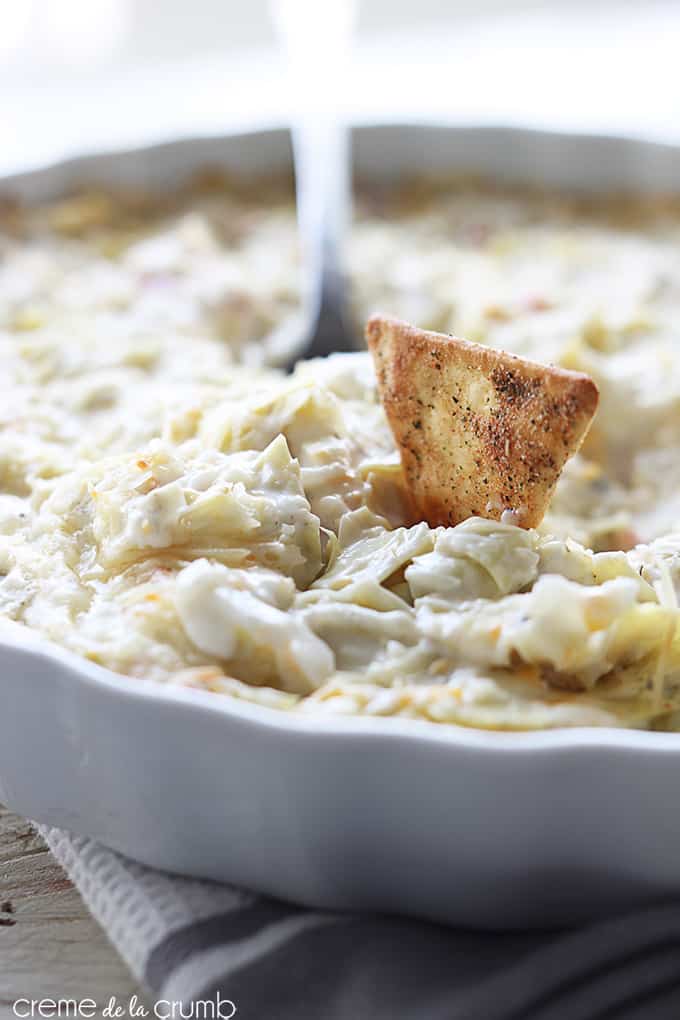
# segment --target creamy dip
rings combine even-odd
[[[680,211],[672,203],[607,200],[595,206],[561,197],[457,183],[402,193],[364,192],[350,248],[359,317],[375,309],[593,375],[602,401],[586,446],[564,471],[546,519],[536,532],[473,517],[452,529],[408,524],[399,458],[376,393],[372,365],[366,352],[300,364],[290,377],[270,368],[299,307],[294,210],[285,189],[250,194],[213,178],[169,200],[87,193],[37,209],[1,209],[0,317],[3,358],[0,446],[0,611],[3,616],[119,673],[204,689],[295,712],[397,715],[499,730],[591,725],[680,728],[680,636],[676,592],[680,577],[680,380],[674,369],[680,306]]]

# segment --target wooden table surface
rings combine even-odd
[[[143,994],[99,927],[89,914],[81,898],[40,838],[26,821],[10,813],[0,805],[0,1020],[16,1019],[12,1007],[17,998],[42,999],[95,999],[102,1010],[112,995],[120,1002],[127,1002],[135,992],[143,998]]]

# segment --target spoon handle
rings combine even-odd
[[[305,357],[323,356],[333,351],[357,349],[347,310],[343,249],[350,218],[351,198],[349,135],[339,111],[345,57],[350,36],[354,4],[345,0],[276,0],[273,6],[275,19],[286,54],[293,91],[294,111],[293,137],[298,223],[301,238],[305,297],[311,328]]]
[[[310,120],[294,129],[293,140],[295,154],[297,202],[301,236],[311,284],[310,309],[314,325],[306,357],[322,356],[337,350],[351,350],[355,348],[347,319],[343,242],[348,225],[350,200],[349,145],[346,128],[337,122]]]

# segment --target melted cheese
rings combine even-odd
[[[548,517],[537,532],[473,517],[452,529],[410,523],[397,452],[376,393],[370,358],[362,352],[299,365],[291,377],[267,368],[299,308],[293,207],[275,193],[259,201],[215,186],[165,202],[87,194],[33,211],[5,210],[0,271],[0,340],[4,369],[0,407],[0,613],[83,656],[124,674],[183,684],[296,712],[400,715],[468,726],[521,729],[576,725],[675,726],[680,713],[680,454],[680,384],[673,370],[680,296],[680,214],[665,204],[586,209],[554,196],[451,187],[420,196],[380,197],[380,213],[365,208],[354,229],[352,256],[360,315],[373,308],[594,374],[604,398],[587,446],[561,477]]]

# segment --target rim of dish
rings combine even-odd
[[[675,154],[680,158],[680,141],[675,141],[642,131],[602,132],[595,130],[557,129],[521,121],[491,119],[487,122],[471,122],[453,119],[447,120],[438,115],[417,119],[400,119],[397,115],[379,120],[349,120],[346,125],[350,134],[360,135],[371,132],[428,130],[456,134],[519,134],[528,138],[562,140],[577,144],[584,143],[630,145]],[[279,136],[292,142],[293,131],[290,125],[280,120],[267,118],[252,125],[236,125],[233,131],[218,129],[211,131],[173,135],[159,135],[139,144],[131,140],[129,144],[111,148],[94,148],[28,163],[6,173],[0,173],[0,189],[7,187],[25,177],[59,171],[68,172],[92,161],[131,157],[194,144],[227,142],[260,136]]]
[[[518,753],[523,751],[624,750],[641,750],[659,753],[680,752],[680,734],[618,727],[566,727],[538,730],[492,730],[404,717],[347,714],[301,713],[268,707],[224,694],[168,684],[145,678],[127,676],[82,658],[75,653],[31,632],[23,636],[20,624],[12,624],[21,630],[18,636],[0,636],[0,662],[6,651],[30,659],[40,669],[56,665],[74,680],[130,700],[157,701],[178,706],[178,710],[193,711],[202,714],[222,714],[259,728],[274,730],[302,737],[322,736],[344,738],[399,739],[497,753]]]

